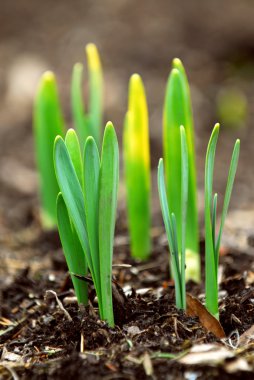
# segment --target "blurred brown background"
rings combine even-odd
[[[236,138],[241,137],[241,156],[224,240],[230,242],[234,236],[234,244],[248,248],[247,237],[254,232],[254,155],[253,151],[254,135],[253,115],[254,110],[254,5],[252,0],[215,0],[211,1],[191,0],[182,1],[164,0],[107,0],[103,1],[87,0],[57,1],[17,0],[9,1],[1,0],[0,7],[0,234],[24,228],[24,216],[29,220],[30,209],[37,206],[37,182],[33,154],[32,121],[32,104],[37,82],[42,72],[48,69],[54,70],[57,75],[66,122],[71,126],[69,90],[71,70],[74,63],[85,59],[84,46],[89,42],[97,43],[103,64],[106,90],[105,97],[105,121],[112,120],[116,126],[121,139],[122,122],[126,108],[128,80],[133,71],[140,73],[146,86],[150,117],[151,149],[153,169],[162,153],[161,142],[161,131],[162,107],[166,82],[172,58],[179,57],[184,63],[190,82],[194,111],[200,196],[199,203],[202,211],[203,183],[203,171],[206,147],[211,130],[216,120],[222,122],[215,172],[215,189],[223,195],[231,152]],[[153,194],[156,199],[156,187]]]

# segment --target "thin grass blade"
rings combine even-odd
[[[205,172],[205,274],[206,302],[206,307],[212,314],[218,318],[218,293],[217,274],[217,270],[214,246],[213,241],[212,223],[211,218],[212,214],[211,210],[212,204],[213,173],[214,167],[215,154],[219,131],[219,124],[216,124],[214,128],[208,144],[206,157]]]
[[[171,259],[170,262],[172,269],[173,276],[175,281],[175,291],[176,303],[177,307],[181,308],[181,282],[179,273],[179,269],[177,263],[176,255],[178,252],[178,248],[175,255],[175,248],[177,245],[173,232],[173,228],[170,214],[168,206],[166,191],[164,175],[164,168],[163,161],[162,157],[159,161],[158,170],[158,187],[160,203],[165,227],[170,251],[170,255]]]
[[[179,248],[177,234],[177,227],[176,218],[173,212],[172,214],[171,212],[170,217],[172,229],[173,243],[173,250],[172,255],[173,255],[175,259],[175,263],[177,272],[177,280],[178,278],[177,283],[179,283],[180,289],[181,290],[181,275],[180,268],[179,251],[178,253]],[[180,303],[182,304],[181,300]],[[181,297],[182,299],[182,294]],[[179,292],[181,293],[181,291]]]
[[[212,232],[213,242],[214,252],[216,252],[216,229],[217,211],[217,200],[218,196],[216,192],[214,195],[213,201],[212,216]]]
[[[188,175],[189,171],[188,164],[188,152],[186,136],[185,130],[183,126],[180,127],[181,147],[181,208],[182,214],[181,218],[182,224],[181,236],[182,240],[181,245],[181,285],[182,301],[182,305],[185,310],[186,307],[186,301],[185,278],[185,260],[186,238],[186,220],[187,216],[188,194]]]
[[[238,164],[240,149],[240,140],[237,140],[234,147],[231,160],[228,177],[226,189],[225,194],[223,207],[219,232],[215,250],[217,263],[218,263],[219,253],[221,238],[225,221],[228,209],[232,191],[233,186],[237,168]]]

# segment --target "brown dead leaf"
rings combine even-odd
[[[226,337],[225,333],[220,323],[213,315],[209,313],[205,306],[196,298],[192,296],[189,294],[186,295],[187,307],[187,314],[191,316],[196,316],[199,318],[200,322],[208,331],[213,333],[217,338],[221,339]]]

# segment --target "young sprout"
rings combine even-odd
[[[218,276],[219,254],[221,238],[231,196],[233,185],[238,163],[240,148],[240,142],[238,139],[234,146],[228,176],[219,230],[218,236],[216,237],[215,231],[217,202],[217,194],[213,194],[213,173],[216,148],[219,132],[219,124],[216,124],[214,128],[207,147],[205,170],[205,276],[206,298],[206,308],[217,318],[219,317],[218,302]]]
[[[57,217],[59,233],[63,248],[64,253],[69,271],[70,272],[75,291],[79,304],[83,304],[86,305],[88,300],[87,289],[87,283],[73,275],[73,273],[84,277],[87,273],[87,265],[84,253],[77,234],[69,215],[62,195],[60,192],[57,199]],[[84,181],[83,166],[78,138],[74,130],[70,128],[67,132],[65,139],[65,144],[76,173],[80,186],[83,188]]]
[[[64,136],[64,122],[61,110],[58,93],[56,81],[54,74],[48,71],[44,73],[40,81],[37,91],[34,108],[34,123],[33,121],[34,130],[35,148],[36,158],[39,174],[39,180],[41,204],[41,220],[43,228],[52,228],[56,226],[56,207],[55,205],[56,199],[59,189],[55,175],[53,161],[53,148],[56,135]]]
[[[172,272],[175,283],[175,289],[176,305],[178,309],[186,309],[186,299],[185,276],[185,260],[186,238],[187,201],[188,199],[188,177],[189,173],[188,168],[188,155],[187,140],[184,127],[182,125],[179,130],[180,139],[181,159],[180,175],[181,185],[180,197],[181,203],[181,213],[180,217],[181,227],[181,233],[179,236],[177,229],[177,222],[176,217],[168,204],[165,184],[164,175],[163,159],[160,159],[158,169],[158,185],[159,195],[163,218],[170,250]]]
[[[88,136],[92,136],[95,140],[99,148],[100,147],[101,141],[102,116],[103,100],[103,77],[100,59],[98,51],[95,45],[90,42],[86,47],[86,52],[88,69],[89,87],[89,104],[87,114],[85,111],[83,96],[82,85],[83,65],[81,63],[77,63],[73,66],[71,89],[71,104],[74,123],[82,146],[83,147]]]
[[[127,212],[132,256],[138,259],[145,259],[149,256],[151,247],[150,234],[150,185],[150,158],[149,141],[148,118],[148,114],[146,98],[144,86],[141,78],[138,74],[134,74],[130,79],[129,88],[129,94],[128,111],[125,118],[124,127],[123,144],[124,154],[125,176],[127,199]]]
[[[200,280],[200,265],[199,248],[198,225],[197,196],[194,139],[193,121],[190,96],[190,92],[187,77],[183,65],[179,59],[173,59],[173,68],[169,76],[166,91],[163,115],[163,143],[167,196],[170,210],[175,214],[177,222],[177,235],[181,237],[181,191],[181,146],[179,129],[182,124],[185,128],[186,134],[189,168],[188,177],[188,193],[186,241],[186,259],[187,263],[186,274],[186,279]],[[180,243],[181,248],[181,238]]]
[[[83,162],[80,166],[79,158],[74,156],[76,151],[71,152],[69,147],[77,144],[68,144],[68,137],[64,140],[60,137],[56,137],[54,153],[55,169],[61,193],[58,198],[58,212],[59,210],[59,201],[65,205],[66,210],[64,220],[60,220],[61,216],[59,212],[59,226],[63,225],[69,215],[71,227],[78,238],[84,257],[88,265],[93,281],[98,299],[99,309],[101,318],[107,321],[110,326],[114,326],[114,320],[112,298],[112,267],[113,243],[116,213],[119,172],[119,156],[117,138],[112,123],[108,123],[105,129],[100,158],[96,142],[92,136],[87,138],[84,150]],[[75,266],[79,259],[74,256],[79,254],[74,245],[69,257],[69,264],[67,257],[66,240],[63,236],[64,232],[60,227],[60,234],[68,265],[70,270]],[[86,274],[86,266],[80,262],[79,270],[72,272],[82,275]],[[75,132],[71,131],[72,136],[77,142]],[[83,176],[79,169],[83,166]]]

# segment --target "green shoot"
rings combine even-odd
[[[218,236],[216,237],[215,229],[217,202],[217,194],[213,195],[213,176],[216,147],[219,133],[219,124],[216,124],[214,128],[207,147],[205,171],[205,257],[206,307],[217,319],[219,315],[218,304],[218,276],[219,254],[221,238],[230,200],[231,195],[239,158],[240,146],[240,140],[236,141],[233,151],[230,165],[222,212],[220,226]]]
[[[97,145],[93,137],[88,137],[85,146],[83,163],[84,177],[83,175],[84,186],[81,185],[78,174],[80,166],[75,164],[68,147],[66,143],[61,137],[57,137],[55,143],[54,157],[56,174],[61,193],[60,198],[64,203],[75,233],[76,233],[82,249],[83,255],[88,265],[93,281],[98,299],[99,309],[101,318],[107,320],[110,326],[114,326],[114,320],[112,300],[112,267],[113,245],[116,211],[119,174],[119,158],[117,138],[112,123],[108,123],[105,129],[103,141],[101,159],[99,156]],[[86,267],[79,267],[79,272],[74,272],[82,275],[86,275]],[[73,258],[76,253],[74,247],[70,255]],[[64,250],[64,240],[60,231],[60,234]],[[59,220],[59,225],[65,223]],[[76,133],[72,131],[72,137]]]
[[[75,127],[81,143],[83,147],[87,137],[92,134],[89,123],[89,119],[85,113],[83,95],[82,83],[83,67],[83,63],[76,63],[73,67],[72,73],[71,90],[71,103],[72,115]]]
[[[103,100],[103,77],[100,59],[98,51],[94,44],[91,43],[86,46],[87,62],[88,62],[89,84],[89,119],[94,138],[99,147],[101,143],[102,115]]]
[[[173,59],[173,67],[168,80],[165,99],[163,117],[163,142],[167,195],[170,210],[175,214],[177,222],[177,232],[180,239],[180,247],[181,245],[181,216],[182,212],[181,207],[181,174],[181,146],[179,129],[182,124],[186,132],[189,168],[188,178],[188,192],[186,242],[186,258],[189,264],[186,269],[186,279],[200,280],[200,267],[198,225],[197,196],[194,139],[193,121],[189,87],[187,77],[183,65],[179,59]]]
[[[129,87],[129,98],[128,111],[126,115],[124,126],[123,146],[124,150],[125,177],[127,197],[127,212],[131,246],[131,253],[134,258],[141,259],[147,259],[150,253],[151,246],[150,231],[151,218],[150,215],[150,160],[149,139],[148,120],[148,114],[146,98],[144,86],[141,77],[137,74],[133,74],[130,80]]]
[[[180,195],[181,203],[181,213],[180,217],[181,225],[181,231],[180,240],[178,234],[176,217],[169,207],[168,203],[164,177],[164,172],[163,159],[160,159],[158,169],[158,186],[160,202],[170,251],[172,272],[175,283],[176,305],[178,309],[186,309],[185,269],[186,229],[187,206],[188,196],[188,157],[187,140],[184,127],[181,125],[180,130],[181,162],[180,178],[181,176],[181,191]]]
[[[80,139],[82,148],[83,147],[88,136],[93,136],[99,148],[100,147],[101,141],[102,115],[103,101],[103,77],[99,54],[95,45],[91,43],[86,46],[87,63],[88,65],[89,89],[89,108],[87,114],[85,111],[83,96],[82,85],[83,65],[81,63],[77,63],[73,66],[71,89],[71,101],[74,124]]]
[[[79,304],[83,304],[86,305],[88,300],[87,291],[87,283],[78,278],[71,273],[74,273],[84,277],[87,273],[87,266],[83,250],[80,244],[79,239],[71,221],[64,201],[61,192],[57,199],[57,213],[58,225],[59,233],[63,248],[64,253],[69,271],[70,272],[76,296]]]
[[[55,205],[56,199],[59,189],[55,175],[53,161],[53,148],[56,135],[64,136],[64,122],[61,110],[57,88],[55,77],[52,72],[45,72],[39,84],[36,96],[34,110],[34,127],[35,149],[37,164],[39,171],[39,181],[41,204],[41,223],[44,228],[53,228],[56,224],[56,207]]]

